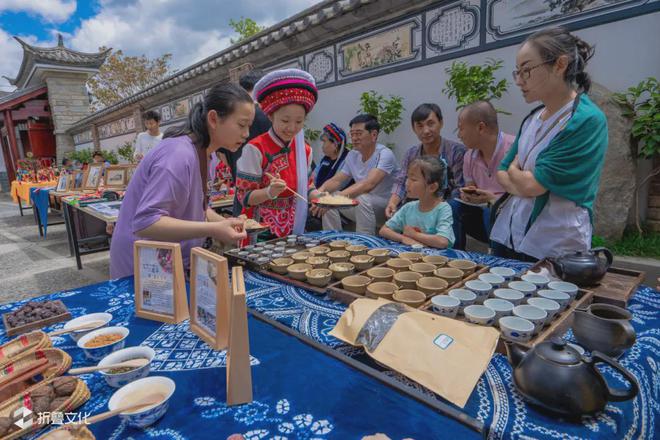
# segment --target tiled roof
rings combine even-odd
[[[7,94],[0,96],[0,107],[4,104],[31,93],[45,87],[43,84],[30,87],[16,90]]]
[[[62,36],[58,34],[58,45],[54,47],[37,47],[29,44],[18,37],[13,38],[19,42],[23,48],[24,54],[22,63],[16,78],[7,78],[12,85],[21,85],[26,80],[25,76],[30,74],[33,65],[38,63],[52,65],[81,67],[98,68],[103,64],[111,49],[108,49],[102,52],[90,53],[80,52],[64,47]]]
[[[156,83],[135,94],[90,115],[79,121],[70,128],[70,132],[79,129],[92,120],[115,111],[191,79],[210,70],[229,63],[281,40],[303,32],[311,27],[322,24],[336,17],[355,10],[377,0],[326,0],[255,35],[215,54]]]

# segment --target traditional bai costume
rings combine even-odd
[[[252,191],[268,187],[271,179],[267,175],[281,178],[288,186],[303,196],[308,194],[311,184],[311,147],[305,143],[303,129],[287,144],[271,129],[267,132],[253,139],[243,147],[241,156],[237,163],[236,194],[243,207],[242,213],[269,227],[272,234],[278,237],[286,236],[292,233],[300,234],[304,232],[308,209],[307,202],[297,197],[287,189],[276,198],[252,207],[247,204]],[[318,93],[314,79],[309,73],[296,69],[286,69],[272,72],[266,75],[255,85],[254,94],[261,108],[267,115],[271,115],[278,109],[286,105],[295,104],[303,106],[308,114],[318,99]]]

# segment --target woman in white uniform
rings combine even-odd
[[[532,34],[519,49],[516,59],[517,66],[513,76],[527,103],[540,101],[542,105],[536,108],[524,119],[515,142],[501,164],[497,176],[499,182],[507,192],[495,205],[494,214],[495,218],[490,237],[495,255],[508,258],[530,261],[591,248],[593,209],[608,141],[606,117],[587,95],[591,82],[585,68],[594,51],[590,45],[562,28],[552,28]]]

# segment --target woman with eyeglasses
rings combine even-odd
[[[495,255],[526,261],[530,261],[577,251],[589,250],[591,246],[593,210],[608,141],[608,130],[605,116],[587,95],[592,81],[584,69],[595,51],[589,44],[562,28],[550,28],[536,33],[527,38],[517,53],[515,70],[513,76],[527,103],[540,101],[541,105],[534,109],[523,121],[515,141],[499,168],[497,178],[507,192],[494,206],[494,223],[490,237]]]

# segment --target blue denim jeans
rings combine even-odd
[[[464,250],[466,243],[466,234],[467,234],[479,241],[485,243],[489,243],[490,223],[490,208],[485,208],[463,204],[455,199],[450,199],[448,202],[452,208],[453,218],[453,227],[455,238],[453,249]]]

